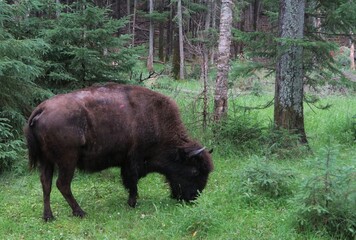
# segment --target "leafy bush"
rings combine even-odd
[[[332,236],[345,239],[355,239],[356,235],[356,168],[352,166],[340,169],[335,169],[333,164],[337,157],[337,150],[330,146],[323,149],[322,155],[322,159],[317,159],[316,164],[322,167],[311,178],[307,180],[303,188],[302,194],[297,199],[301,204],[298,209],[297,214],[297,221],[299,230],[313,230],[326,229]]]
[[[5,118],[0,118],[0,172],[7,170],[15,170],[16,173],[22,173],[23,169],[24,169],[19,159],[23,159],[24,151],[23,145],[23,141],[16,139],[14,139],[14,135],[11,130],[12,130],[11,125],[9,125],[9,120]]]
[[[271,198],[277,198],[285,196],[292,194],[292,187],[294,183],[294,179],[295,175],[291,170],[278,168],[280,167],[265,159],[257,159],[245,169],[242,174],[242,186],[241,190],[246,200],[250,201],[254,200],[257,196],[263,196]]]

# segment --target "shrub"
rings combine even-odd
[[[354,239],[356,235],[356,170],[354,166],[340,169],[335,169],[333,164],[337,157],[337,150],[329,146],[323,149],[322,155],[322,159],[317,159],[316,163],[322,167],[309,179],[308,179],[303,187],[302,193],[297,199],[300,204],[297,211],[297,222],[299,230],[315,230],[326,229],[332,236],[345,239]]]
[[[220,123],[213,126],[213,131],[215,136],[215,140],[217,144],[224,141],[224,144],[229,143],[235,147],[240,150],[247,150],[256,149],[255,147],[259,145],[263,135],[263,130],[264,128],[260,122],[258,121],[256,116],[251,113],[242,113],[240,114],[236,114],[233,116],[229,116],[229,118]]]
[[[23,169],[23,165],[20,161],[20,159],[23,159],[24,152],[23,141],[14,138],[14,134],[11,132],[12,128],[9,124],[9,120],[5,118],[0,118],[0,172],[7,170],[15,170],[16,173],[22,173]]]
[[[271,162],[264,159],[256,159],[253,163],[246,167],[242,174],[242,186],[241,190],[245,198],[250,201],[254,199],[258,196],[262,196],[272,198],[277,198],[288,195],[292,194],[292,188],[294,181],[295,174],[291,170],[287,169],[282,169],[277,166]]]

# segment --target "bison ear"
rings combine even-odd
[[[211,149],[210,151],[209,149],[209,154],[213,153],[213,149]]]

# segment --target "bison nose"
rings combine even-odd
[[[187,202],[192,201],[193,201],[197,199],[198,195],[198,193],[190,193],[189,195],[188,193],[184,200],[189,201]]]

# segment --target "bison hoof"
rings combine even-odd
[[[46,222],[49,222],[54,220],[55,219],[53,215],[51,214],[46,214],[43,216],[43,220]]]
[[[133,208],[135,208],[137,203],[136,199],[130,198],[128,200],[128,205]]]
[[[74,216],[82,218],[87,214],[82,210],[75,210],[77,211],[73,211],[73,216]]]

